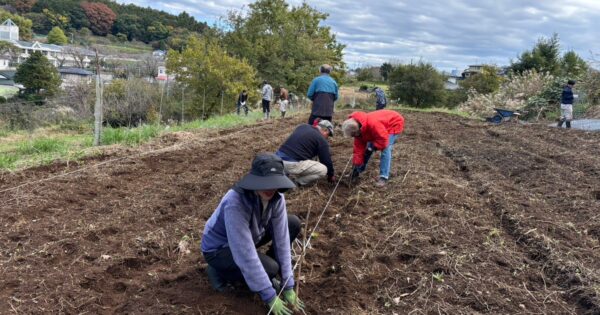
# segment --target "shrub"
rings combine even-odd
[[[105,88],[104,95],[104,116],[107,124],[114,127],[123,126],[135,126],[142,122],[149,122],[148,113],[152,107],[157,107],[160,100],[160,90],[156,84],[152,84],[140,79],[127,80],[117,79]]]
[[[445,77],[434,68],[432,64],[420,61],[418,64],[398,65],[389,76],[390,89],[391,99],[399,99],[400,102],[416,107],[428,107],[443,104],[446,93],[444,88],[445,82]]]
[[[589,69],[583,76],[577,84],[576,89],[582,92],[586,95],[587,101],[592,105],[596,105],[600,104],[600,71],[593,69]]]
[[[474,116],[483,117],[494,114],[493,108],[502,108],[512,110],[517,110],[528,111],[528,117],[534,117],[539,118],[543,112],[549,111],[552,107],[558,103],[562,87],[566,81],[562,78],[556,77],[546,73],[539,73],[535,71],[526,71],[521,74],[513,75],[501,88],[497,93],[482,94],[472,90],[468,92],[468,100],[459,106],[462,111],[469,112]]]

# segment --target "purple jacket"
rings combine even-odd
[[[235,263],[240,269],[249,288],[254,292],[258,292],[263,301],[270,301],[276,294],[271,282],[259,259],[255,245],[263,238],[268,228],[272,229],[275,255],[280,266],[282,283],[286,282],[285,289],[293,288],[294,284],[293,273],[291,262],[291,254],[286,205],[284,195],[278,192],[270,201],[264,214],[261,200],[255,192],[235,187],[227,192],[206,224],[202,237],[201,248],[202,252],[213,252],[225,247],[230,247]]]

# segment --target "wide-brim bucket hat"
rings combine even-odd
[[[285,190],[294,188],[297,186],[285,175],[283,162],[281,158],[273,154],[263,153],[257,155],[252,162],[252,167],[249,173],[244,176],[237,184],[237,186],[247,190]]]

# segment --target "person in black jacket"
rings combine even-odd
[[[247,103],[248,95],[246,90],[243,90],[241,94],[240,92],[237,102],[237,115],[240,115],[240,109],[243,108],[246,116],[248,115],[248,108]]]
[[[302,124],[297,127],[275,154],[283,160],[286,174],[296,182],[300,186],[309,184],[327,175],[328,180],[335,183],[334,169],[331,157],[329,144],[327,139],[333,135],[333,127],[332,123],[326,120],[321,120],[314,126],[307,124]],[[319,161],[313,160],[314,157],[318,157]]]
[[[563,89],[561,97],[561,115],[560,119],[558,123],[558,127],[561,128],[566,121],[566,127],[567,129],[571,128],[571,121],[573,117],[573,109],[574,97],[572,89],[575,85],[575,81],[569,80],[567,84]]]

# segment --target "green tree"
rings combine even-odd
[[[43,9],[43,14],[45,15],[52,26],[57,26],[61,28],[62,29],[66,29],[70,27],[70,18],[67,16],[59,14],[47,9]]]
[[[555,32],[552,37],[548,38],[543,37],[539,39],[532,50],[523,52],[516,62],[511,63],[511,70],[515,73],[520,74],[528,70],[534,70],[538,72],[546,72],[553,75],[558,75],[560,71],[560,45],[558,36]]]
[[[19,65],[15,74],[14,81],[21,84],[25,87],[25,94],[28,95],[42,95],[41,94],[49,96],[54,95],[58,90],[61,83],[61,79],[57,70],[41,52],[37,51],[32,53],[30,57],[26,61]]]
[[[170,32],[170,28],[166,26],[159,22],[154,21],[147,29],[147,32],[148,36],[147,41],[159,41],[164,40],[169,36]]]
[[[33,13],[28,13],[24,15],[24,17],[31,20],[32,22],[32,28],[33,32],[40,34],[47,34],[52,28],[52,24],[48,18],[47,16],[42,13],[37,13],[31,12]]]
[[[32,21],[26,18],[19,15],[14,15],[4,10],[0,10],[0,23],[6,21],[4,20],[11,19],[19,28],[19,36],[21,40],[31,40],[33,35],[32,28]]]
[[[444,87],[445,77],[440,73],[429,63],[425,63],[421,61],[417,64],[400,65],[396,67],[389,77],[391,97],[398,99],[402,102],[415,107],[428,107],[442,104],[446,95]]]
[[[372,81],[374,77],[370,69],[371,68],[359,68],[361,69],[357,69],[357,80],[360,81]]]
[[[230,111],[234,109],[236,96],[244,89],[249,90],[251,97],[255,94],[253,87],[257,86],[256,71],[247,61],[234,58],[228,55],[221,47],[217,41],[205,38],[200,39],[191,38],[186,47],[181,53],[170,49],[167,60],[167,68],[168,72],[176,75],[177,80],[194,92],[191,94],[194,99],[191,111],[197,115],[205,113],[207,117],[211,114],[220,112],[221,94],[223,92],[224,106],[224,111]],[[202,106],[205,94],[206,102],[204,109]]]
[[[573,51],[567,51],[563,56],[561,60],[561,75],[571,79],[575,78],[579,78],[585,74],[586,74],[589,67],[586,61],[583,60],[578,54]]]
[[[68,43],[68,39],[60,27],[56,26],[52,28],[52,29],[48,34],[48,44],[64,45]]]
[[[499,75],[499,71],[498,67],[491,65],[484,65],[482,71],[479,73],[472,75],[465,79],[459,82],[460,87],[466,92],[470,90],[474,90],[481,94],[489,94],[498,91],[504,79]]]
[[[143,27],[141,23],[141,18],[137,16],[129,14],[123,14],[118,16],[113,26],[112,33],[117,34],[121,33],[126,35],[129,41],[135,39],[139,39],[141,34],[141,30]]]
[[[390,63],[386,63],[388,62],[381,64],[380,70],[381,76],[382,76],[384,81],[387,81],[390,73],[394,70],[394,66]]]
[[[230,13],[228,21],[230,31],[223,34],[226,50],[241,59],[247,59],[252,66],[257,69],[260,78],[269,80],[274,85],[283,85],[294,91],[306,91],[313,77],[318,74],[319,65],[326,63],[334,67],[333,77],[338,79],[342,76],[345,69],[345,65],[342,59],[342,52],[344,45],[339,44],[329,27],[322,25],[328,15],[318,11],[305,3],[297,7],[291,7],[283,0],[259,0],[249,5],[247,14],[239,12]]]

